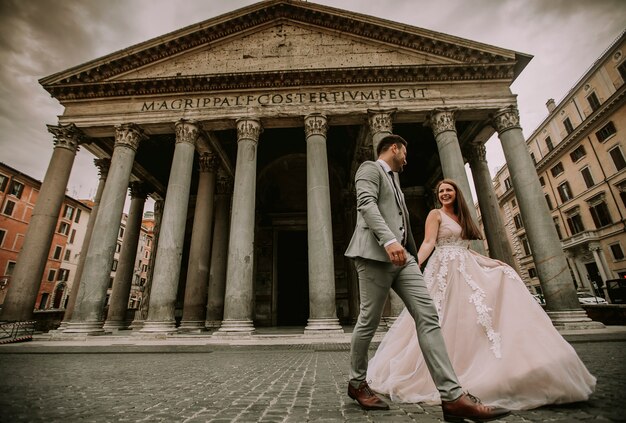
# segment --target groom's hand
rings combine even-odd
[[[401,266],[405,265],[407,260],[406,251],[402,245],[398,242],[394,242],[385,247],[387,253],[392,263],[397,266]]]

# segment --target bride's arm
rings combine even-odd
[[[425,225],[425,234],[424,239],[419,249],[417,256],[419,267],[423,264],[430,255],[435,247],[439,225],[440,225],[441,217],[439,212],[435,208],[428,213]]]

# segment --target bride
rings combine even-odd
[[[442,208],[431,210],[426,220],[425,238],[418,252],[418,262],[421,266],[434,250],[424,271],[424,278],[438,312],[442,331],[452,363],[462,386],[480,398],[486,404],[517,410],[534,408],[542,405],[564,403],[586,400],[595,388],[596,379],[588,371],[573,349],[559,334],[544,311],[531,295],[515,271],[504,263],[481,255],[469,249],[469,240],[481,238],[479,230],[473,222],[462,195],[454,181],[446,179],[437,184],[436,193]],[[414,321],[405,309],[385,336],[368,367],[368,376],[372,390],[389,395],[393,401],[440,403],[440,398],[427,369],[416,335]]]

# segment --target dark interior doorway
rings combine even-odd
[[[309,314],[308,273],[308,258],[307,235],[306,231],[278,231],[277,247],[277,326],[306,326]]]

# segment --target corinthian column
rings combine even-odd
[[[144,207],[148,192],[147,186],[143,183],[139,182],[132,182],[130,186],[131,202],[120,253],[119,262],[113,283],[110,300],[107,318],[103,327],[104,331],[113,331],[127,328],[126,315],[131,288],[133,274],[141,228]]]
[[[115,143],[109,172],[105,185],[100,206],[93,226],[93,235],[90,241],[84,268],[73,314],[63,333],[103,333],[102,325],[104,304],[106,299],[106,293],[110,280],[110,272],[116,247],[119,228],[127,190],[136,152],[140,142],[146,137],[141,128],[133,124],[125,124],[116,126]]]
[[[204,330],[205,326],[207,290],[209,279],[209,263],[211,255],[211,249],[216,171],[219,163],[216,155],[212,152],[202,154],[200,158],[200,170],[194,217],[186,284],[182,319],[179,330]]]
[[[106,158],[94,159],[94,164],[99,168],[99,181],[96,193],[94,199],[94,204],[91,211],[86,229],[85,236],[81,248],[79,259],[75,273],[73,282],[69,296],[68,303],[61,324],[57,330],[62,333],[66,328],[68,323],[71,319],[75,305],[86,258],[87,252],[92,235],[94,225],[102,195],[107,177],[110,164],[110,159]]]
[[[385,137],[392,134],[392,119],[396,109],[378,110],[374,110],[368,109],[369,126],[371,135],[372,135],[373,153],[374,160],[378,159],[377,150],[378,146],[381,140]],[[382,323],[384,322],[386,326],[391,326],[404,307],[403,303],[399,296],[391,289],[389,293],[390,311],[388,316],[384,316]],[[383,330],[386,328],[379,326],[379,330]],[[400,186],[398,179],[397,182],[397,186]]]
[[[308,334],[344,333],[336,314],[335,283],[330,195],[326,142],[327,120],[324,115],[316,113],[305,116],[304,123],[307,147],[307,214],[309,281],[309,317],[304,333]]]
[[[467,203],[471,218],[476,222],[478,221],[470,186],[465,169],[464,161],[457,135],[455,123],[454,111],[449,109],[436,109],[430,116],[427,123],[433,131],[438,149],[444,178],[448,178],[454,180],[459,187]],[[472,242],[472,248],[482,254],[486,254],[482,242]]]
[[[55,126],[48,125],[48,129],[54,136],[54,150],[35,205],[22,248],[19,254],[10,285],[2,307],[1,321],[28,321],[32,320],[35,303],[50,249],[59,214],[65,196],[65,192],[78,146],[84,140],[83,135],[74,124]]]
[[[508,239],[504,223],[501,214],[496,194],[493,185],[486,158],[486,149],[484,144],[472,145],[468,153],[468,157],[477,194],[486,236],[489,247],[490,256],[508,264],[513,268],[517,268]]]
[[[253,302],[254,236],[257,148],[259,137],[262,130],[259,120],[250,118],[242,118],[236,121],[237,129],[238,145],[234,187],[230,234],[236,234],[229,239],[226,288],[224,308],[224,319],[217,335],[240,334],[252,334],[255,329],[252,321],[253,313]]]
[[[219,172],[217,184],[217,194],[215,200],[215,219],[212,250],[211,255],[207,302],[206,319],[205,326],[208,328],[219,328],[221,324],[224,312],[224,301],[226,280],[229,234],[229,226],[230,210],[233,188],[233,182],[231,177]]]
[[[175,332],[175,305],[179,279],[191,180],[195,147],[200,131],[195,122],[181,120],[176,123],[176,144],[168,184],[163,213],[155,262],[153,283],[151,288],[148,318],[144,323],[141,332]]]
[[[594,322],[589,319],[579,303],[563,251],[542,190],[519,123],[519,115],[516,106],[512,105],[495,114],[492,118],[492,124],[498,133],[509,169],[513,187],[515,191],[539,279],[546,302],[546,309],[555,326],[565,328],[585,328],[603,326],[598,322]]]

